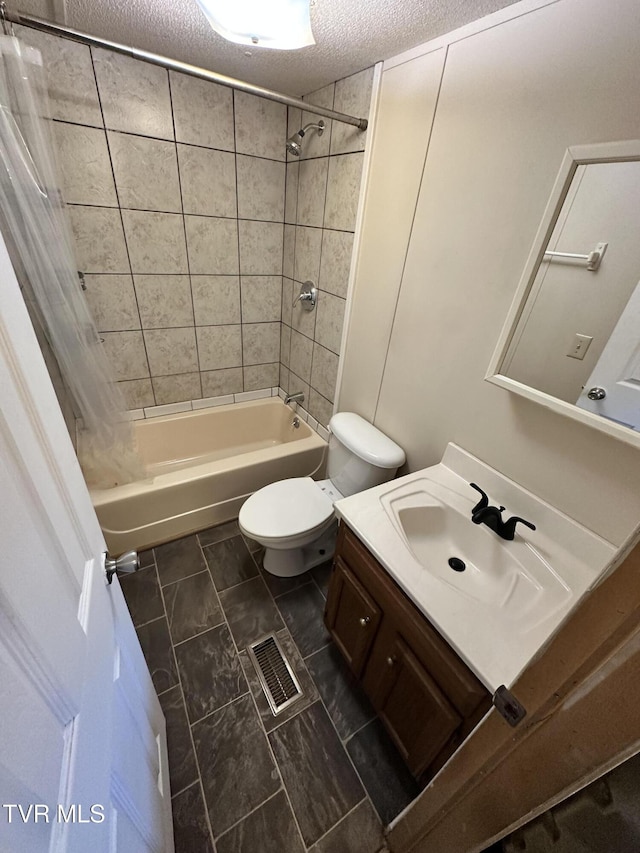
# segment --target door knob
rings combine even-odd
[[[587,395],[589,399],[594,400],[603,400],[606,396],[606,389],[596,386],[589,389]]]
[[[366,627],[370,622],[370,616],[366,616],[359,619],[359,623],[361,627]]]
[[[136,551],[128,551],[117,558],[113,558],[107,553],[105,557],[105,573],[109,584],[112,584],[113,575],[118,571],[126,573],[131,573],[137,571],[139,567],[139,558]]]

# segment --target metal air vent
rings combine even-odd
[[[274,716],[281,712],[302,696],[302,690],[274,634],[269,634],[248,646],[247,651],[257,673],[264,693]]]

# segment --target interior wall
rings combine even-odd
[[[640,162],[596,164],[582,167],[577,190],[564,206],[549,244],[551,250],[565,252],[589,252],[600,242],[608,242],[608,247],[599,269],[593,272],[586,269],[585,264],[556,259],[542,263],[527,301],[527,309],[501,369],[505,375],[570,403],[576,403],[640,278],[640,244],[637,231],[637,212],[640,208]],[[593,338],[582,361],[568,356],[576,332]]]
[[[640,134],[637,112],[631,108],[640,86],[640,10],[635,0],[620,0],[613,16],[604,0],[562,0],[536,9],[528,1],[434,45],[446,48],[446,59],[413,222],[401,225],[408,248],[400,284],[361,278],[362,256],[359,260],[339,406],[366,415],[406,449],[410,471],[439,462],[448,441],[453,441],[615,544],[623,543],[640,520],[640,454],[636,449],[489,384],[483,379],[567,146],[633,138]],[[390,332],[385,340],[357,322],[385,284],[398,296],[379,305]],[[405,137],[406,128],[399,123],[394,143],[374,149],[369,179],[372,187],[383,170],[397,167],[397,146]],[[388,218],[383,198],[378,200],[377,211],[368,210],[362,237],[364,243],[372,220],[386,223],[391,236],[397,224]],[[386,249],[402,244],[395,236],[368,249],[367,264],[385,264]],[[420,50],[385,63],[383,77],[410,67]],[[369,361],[375,366],[389,346],[378,382],[358,386]]]
[[[89,305],[130,410],[278,386],[279,372],[287,107],[124,56],[24,28],[16,28],[20,36],[43,51],[63,190],[73,229],[78,267],[85,275]]]
[[[286,192],[283,274],[280,386],[287,392],[302,391],[305,395],[304,410],[325,427],[332,416],[357,212],[367,133],[351,126],[324,119],[326,125],[321,137],[312,129],[305,134],[300,158],[288,155]],[[309,102],[352,115],[368,117],[375,69],[371,67],[305,96]],[[300,302],[293,306],[302,284],[310,279],[317,289],[317,306],[312,312],[305,311]],[[321,118],[315,114],[289,108],[288,135]]]

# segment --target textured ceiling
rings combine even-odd
[[[312,0],[311,18],[316,45],[294,51],[277,51],[251,47],[249,56],[245,55],[246,48],[226,41],[213,31],[194,0],[113,0],[106,2],[91,0],[8,0],[8,8],[62,23],[86,32],[200,66],[268,88],[298,96],[312,92],[325,85],[511,4],[517,0]]]

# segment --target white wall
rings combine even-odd
[[[581,168],[572,185],[578,183],[577,189],[565,203],[549,245],[550,250],[587,254],[600,242],[608,242],[608,247],[598,271],[589,271],[584,264],[557,259],[542,263],[527,301],[527,311],[500,372],[567,402],[576,403],[640,277],[640,244],[637,219],[640,208],[640,162],[593,164]],[[576,333],[592,336],[593,340],[583,360],[568,357],[567,353]]]
[[[636,0],[617,0],[614,15],[605,0],[560,0],[536,10],[532,1],[519,4],[446,39],[385,64],[379,115],[394,113],[397,124],[382,143],[376,130],[354,296],[338,408],[359,411],[406,448],[410,471],[439,461],[448,441],[457,443],[614,543],[621,543],[640,522],[640,452],[484,381],[484,376],[566,148],[571,145],[640,137],[637,94],[640,89],[640,8]],[[419,140],[412,139],[413,112],[397,101],[402,95],[401,74],[410,78],[416,55],[443,47],[446,55],[431,134],[426,120]],[[409,205],[421,186],[414,217],[393,213],[397,198],[393,185],[381,194],[389,170],[412,175],[409,188],[394,179]],[[428,150],[421,182],[415,147]],[[408,151],[397,147],[407,140]],[[386,85],[392,74],[396,85]]]

